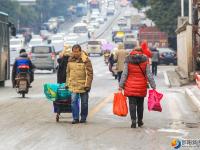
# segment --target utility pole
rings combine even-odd
[[[192,24],[192,0],[189,0],[189,24]]]
[[[181,17],[184,17],[184,0],[181,0]]]

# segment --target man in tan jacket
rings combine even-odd
[[[115,53],[115,59],[117,62],[117,67],[116,65],[117,68],[118,82],[120,82],[121,76],[124,68],[124,64],[126,56],[129,54],[128,51],[127,52],[124,48],[124,46],[121,42],[118,46],[118,48],[116,52]]]
[[[93,77],[93,70],[91,62],[87,54],[81,49],[80,45],[74,45],[72,48],[72,54],[68,61],[67,73],[66,86],[72,93],[72,110],[73,120],[72,124],[76,124],[79,123],[79,96],[81,99],[81,118],[80,123],[86,123],[86,121],[88,113],[88,104],[89,94],[88,94],[91,88]]]

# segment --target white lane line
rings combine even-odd
[[[165,70],[163,73],[164,74],[165,84],[169,87],[171,87],[169,79],[167,74]]]
[[[197,108],[200,113],[200,101],[193,93],[189,88],[186,88],[185,91],[186,95],[193,103]]]

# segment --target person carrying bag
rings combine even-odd
[[[152,74],[150,70],[150,65],[149,65],[147,56],[143,52],[141,47],[138,47],[135,49],[126,57],[124,69],[122,75],[122,77],[119,84],[119,89],[120,91],[124,90],[124,95],[128,97],[129,101],[129,106],[130,114],[132,122],[131,128],[136,128],[136,123],[140,127],[142,127],[144,123],[143,122],[144,101],[144,97],[146,97],[147,93],[147,82],[149,81],[151,87],[154,89],[156,88],[156,85]]]

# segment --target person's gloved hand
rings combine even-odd
[[[90,87],[86,87],[84,88],[86,92],[88,92],[92,89]]]

